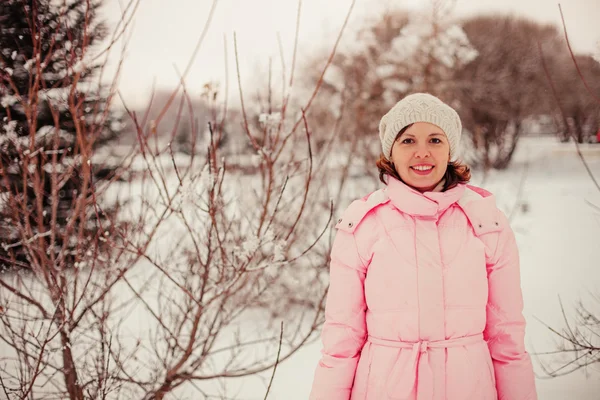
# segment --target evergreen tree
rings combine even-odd
[[[1,268],[14,266],[32,268],[39,264],[36,258],[46,256],[62,266],[71,266],[74,254],[80,253],[97,241],[97,234],[106,215],[93,204],[96,198],[94,191],[98,180],[107,178],[106,171],[91,162],[94,149],[115,137],[120,124],[110,114],[108,109],[109,97],[97,82],[97,72],[101,65],[93,59],[93,51],[106,35],[106,29],[98,17],[99,0],[1,0],[0,5],[0,263]]]

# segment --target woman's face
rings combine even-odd
[[[403,182],[421,192],[431,191],[441,180],[445,174],[449,160],[450,147],[446,136],[442,129],[435,125],[424,122],[417,122],[404,131],[395,141],[392,148],[391,159],[398,174]]]

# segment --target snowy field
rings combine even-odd
[[[564,326],[560,309],[559,296],[568,315],[573,315],[578,300],[588,300],[594,295],[600,295],[600,279],[598,238],[600,234],[600,214],[587,204],[585,200],[600,206],[600,194],[587,174],[576,152],[574,144],[560,144],[551,138],[523,137],[510,170],[492,174],[486,178],[483,186],[496,194],[500,206],[508,215],[512,214],[512,225],[515,230],[521,253],[522,282],[525,304],[525,316],[528,321],[526,339],[527,351],[540,353],[555,350],[556,337],[539,320],[559,330]],[[310,391],[314,369],[320,357],[321,342],[315,341],[279,366],[268,398],[272,400],[307,400]],[[539,400],[600,400],[600,365],[559,378],[546,379],[534,355]],[[226,382],[228,398],[243,399],[263,399],[271,372],[259,376]],[[600,145],[584,145],[581,149],[596,177],[600,180]],[[586,305],[600,315],[600,303],[589,300]],[[482,179],[475,171],[473,183],[478,184]],[[552,359],[544,358],[547,363]]]

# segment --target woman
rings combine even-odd
[[[505,216],[497,209],[493,196],[484,190],[466,185],[470,178],[469,168],[456,161],[462,126],[459,116],[451,107],[430,94],[418,93],[403,98],[380,120],[379,131],[383,154],[377,164],[385,188],[351,204],[336,225],[337,233],[331,254],[330,283],[326,307],[326,318],[322,333],[323,355],[317,367],[310,400],[401,400],[537,400],[531,360],[524,347],[525,321],[522,314],[523,303],[520,285],[519,257],[514,235]]]

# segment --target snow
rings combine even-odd
[[[281,119],[281,113],[279,112],[275,112],[270,114],[266,113],[261,113],[259,116],[259,121],[261,125],[271,129],[274,128],[280,123]]]
[[[370,31],[363,31],[356,34],[350,39],[342,40],[339,48],[340,52],[347,55],[351,57],[366,54],[368,49],[373,46],[377,46],[377,41],[375,35]]]
[[[406,81],[397,79],[388,79],[383,82],[383,86],[387,89],[391,89],[394,91],[400,92],[404,92],[408,91],[410,87],[410,83]]]
[[[380,65],[375,68],[375,72],[378,77],[382,79],[385,79],[393,75],[396,71],[398,67],[396,65],[390,64],[382,64],[384,65]]]
[[[14,95],[8,95],[8,94],[3,96],[0,100],[0,104],[3,108],[7,108],[11,106],[19,101],[19,97]]]
[[[257,237],[253,237],[243,242],[241,252],[236,252],[243,258],[248,258],[258,250],[261,244],[261,239]]]
[[[466,34],[460,26],[456,25],[449,25],[445,27],[440,27],[438,33],[434,34],[433,25],[424,23],[420,19],[417,18],[402,29],[400,33],[391,43],[391,51],[388,57],[389,60],[400,64],[412,60],[417,60],[424,55],[429,53],[439,62],[450,68],[454,67],[457,62],[462,65],[471,61],[477,57],[477,51],[472,48]]]
[[[335,65],[330,65],[327,69],[323,77],[324,81],[329,84],[333,86],[339,92],[343,91],[345,84],[344,75],[343,70],[339,67]]]
[[[477,58],[478,52],[469,46],[469,42],[461,28],[454,26],[438,38],[437,46],[434,47],[432,53],[436,59],[437,59],[447,67],[449,68],[453,68],[455,63],[455,58],[461,61],[461,63],[465,64]],[[458,31],[462,32],[462,35],[457,35],[452,31]]]
[[[32,66],[35,62],[37,60],[33,59],[30,59],[26,61],[26,62],[23,66],[26,71],[30,71]]]
[[[285,260],[285,249],[286,245],[285,241],[281,240],[277,240],[274,244],[273,253],[273,261],[277,262]]]
[[[84,60],[78,60],[72,68],[72,70],[75,74],[83,72],[87,67],[87,62]]]
[[[408,59],[421,47],[421,38],[431,34],[427,31],[422,32],[426,27],[419,25],[408,25],[407,27],[403,28],[401,32],[391,43],[391,54],[389,55],[389,59],[399,63]]]
[[[17,126],[17,121],[14,120],[9,122],[4,125],[5,135],[6,135],[3,141],[0,138],[0,142],[3,142],[7,140],[12,140],[16,139],[16,132],[15,130]]]

